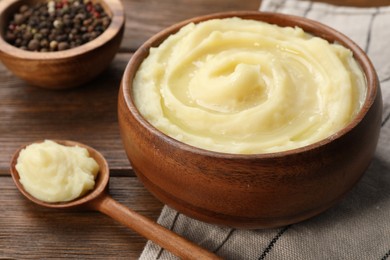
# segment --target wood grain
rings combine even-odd
[[[148,55],[150,48],[158,45],[187,23],[180,23],[159,33],[150,40],[146,41],[134,55],[122,81],[118,101],[118,113],[119,125],[123,138],[124,147],[142,182],[155,196],[178,211],[194,218],[219,225],[225,225],[235,228],[248,228],[252,229],[281,227],[299,222],[314,216],[326,210],[342,197],[361,177],[373,157],[378,140],[381,123],[382,104],[378,81],[375,71],[366,54],[347,37],[330,28],[319,23],[295,16],[288,16],[280,14],[246,11],[244,12],[231,12],[190,19],[195,24],[206,20],[233,17],[256,20],[278,25],[292,27],[297,26],[307,32],[332,42],[337,42],[350,49],[366,77],[367,83],[367,95],[358,116],[348,125],[326,140],[293,150],[283,151],[265,155],[257,154],[243,155],[214,153],[179,144],[165,135],[159,134],[143,119],[133,101],[135,96],[132,81],[140,65]],[[178,125],[186,123],[173,116],[173,120],[178,119]],[[202,52],[203,48],[199,47],[195,51]],[[173,75],[166,72],[164,77]],[[183,59],[189,58],[183,54]],[[166,101],[162,95],[162,102]]]
[[[123,71],[132,54],[117,54],[110,67],[98,78],[85,86],[71,90],[53,91],[37,88],[26,84],[21,80],[14,77],[1,66],[0,75],[3,84],[0,90],[0,138],[0,174],[8,174],[9,163],[11,156],[20,145],[43,139],[66,139],[78,141],[89,145],[102,152],[107,159],[111,168],[118,171],[130,169],[128,161],[123,151],[118,129],[117,118],[117,95]]]
[[[73,258],[96,259],[98,255],[100,259],[106,259],[115,256],[115,259],[125,258],[130,259],[136,259],[143,247],[146,240],[135,233],[100,213],[86,210],[56,210],[40,207],[23,198],[14,185],[11,178],[4,176],[0,176],[0,204],[2,208],[0,215],[0,258],[19,259],[33,258],[40,259],[49,257],[62,258],[60,257]],[[110,181],[110,193],[114,199],[152,219],[156,219],[162,205],[153,198],[143,187],[136,178],[120,177],[112,177]],[[131,196],[128,195],[131,190]]]
[[[38,199],[31,195],[25,188],[20,181],[20,176],[16,167],[18,158],[21,151],[26,147],[21,147],[19,151],[13,156],[11,164],[11,174],[17,188],[26,198],[35,204],[50,209],[59,209],[68,210],[82,207],[94,210],[103,213],[139,234],[143,237],[156,243],[165,249],[171,252],[181,258],[190,260],[205,259],[220,259],[218,256],[164,227],[147,217],[122,204],[114,199],[108,194],[107,190],[110,174],[108,165],[105,159],[100,152],[82,143],[66,140],[54,140],[61,145],[72,147],[78,146],[87,150],[89,154],[97,163],[100,169],[95,181],[95,185],[92,191],[81,197],[68,202],[54,203],[50,203]],[[41,141],[33,143],[36,144],[41,143]]]
[[[137,259],[147,240],[102,214],[91,211],[67,211],[46,209],[25,200],[15,187],[9,173],[9,164],[12,155],[21,145],[40,139],[70,139],[90,145],[101,152],[106,158],[110,167],[112,176],[110,182],[110,192],[114,199],[148,217],[156,220],[163,206],[137,181],[126,157],[119,134],[117,119],[117,97],[122,74],[131,54],[141,43],[166,26],[195,15],[234,9],[258,9],[258,1],[254,0],[242,2],[217,0],[209,1],[202,0],[186,1],[157,1],[123,0],[127,15],[125,33],[121,49],[108,69],[95,80],[78,89],[54,91],[36,88],[14,76],[0,63],[0,204],[0,259],[52,258],[91,259]]]
[[[9,162],[12,155],[20,145],[44,138],[59,139],[71,139],[85,143],[100,151],[107,159],[111,169],[110,193],[114,199],[144,215],[154,219],[158,217],[162,206],[143,186],[136,178],[126,157],[120,137],[117,121],[117,97],[121,78],[125,67],[133,52],[147,39],[155,33],[176,22],[198,15],[234,10],[257,10],[261,0],[236,1],[232,0],[122,0],[126,13],[126,28],[120,50],[107,70],[95,80],[78,89],[59,91],[50,91],[33,87],[13,75],[0,63],[0,249],[0,259],[57,259],[61,258],[80,259],[138,259],[146,240],[113,220],[97,212],[72,210],[68,211],[45,209],[29,202],[17,191],[9,174]],[[389,5],[389,0],[324,0],[332,3],[362,6],[367,5]]]
[[[2,87],[0,89],[0,143],[0,174],[8,174],[9,162],[12,154],[20,145],[44,138],[67,139],[83,142],[102,152],[112,169],[123,172],[130,168],[119,137],[116,112],[117,94],[122,74],[127,63],[131,56],[131,52],[138,48],[141,43],[165,27],[182,20],[198,15],[236,9],[258,9],[258,1],[254,0],[242,2],[217,0],[209,1],[202,0],[188,1],[180,1],[180,5],[174,0],[165,1],[149,0],[128,0],[123,2],[126,14],[126,27],[121,49],[108,69],[96,79],[80,88],[63,91],[53,91],[35,88],[14,76],[0,63],[0,75]]]
[[[190,18],[194,16],[208,14],[217,12],[239,10],[257,10],[260,5],[260,1],[256,0],[239,1],[235,0],[214,0],[210,1],[206,0],[183,0],[179,1],[171,0],[166,1],[152,0],[133,0],[131,1],[124,1],[126,14],[126,26],[124,38],[122,45],[122,50],[127,50],[134,51],[147,39],[164,28],[180,21]]]

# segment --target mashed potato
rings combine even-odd
[[[88,191],[94,188],[95,180],[99,170],[99,166],[95,160],[89,156],[88,150],[77,146],[72,147],[64,146],[49,140],[47,140],[42,143],[36,143],[28,146],[20,152],[17,162],[16,167],[20,177],[20,181],[26,191],[36,198],[45,202],[64,202],[73,200],[83,195]]]
[[[166,39],[160,46],[151,49],[149,55],[142,63],[133,81],[133,94],[135,103],[141,114],[154,126],[166,134],[182,142],[201,148],[219,152],[248,154],[284,151],[308,145],[328,137],[347,125],[359,111],[365,98],[366,86],[365,78],[351,51],[338,44],[331,44],[325,40],[306,33],[300,28],[282,27],[258,21],[234,18],[208,20],[197,24],[188,24],[175,34]]]

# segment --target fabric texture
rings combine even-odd
[[[305,17],[322,22],[342,32],[351,38],[368,54],[376,68],[381,85],[384,107],[381,133],[376,153],[371,165],[357,186],[339,203],[320,215],[303,222],[275,229],[255,230],[243,230],[221,227],[197,221],[175,211],[167,206],[164,207],[158,221],[162,225],[226,259],[352,259],[390,259],[390,79],[390,7],[370,8],[359,8],[335,6],[327,4],[296,0],[263,0],[260,10],[264,11],[286,13]],[[179,259],[150,241],[145,247],[140,259]]]

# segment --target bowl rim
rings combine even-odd
[[[231,11],[229,12],[222,12],[199,16],[194,17],[174,24],[164,29],[150,38],[141,45],[131,58],[125,69],[122,80],[120,90],[127,108],[141,126],[163,141],[179,149],[201,155],[227,159],[235,158],[239,159],[272,158],[298,154],[311,150],[318,149],[345,135],[357,126],[364,118],[376,100],[379,89],[379,81],[374,67],[371,61],[365,52],[352,40],[342,33],[320,22],[303,17],[292,15],[259,11]],[[338,41],[332,41],[340,44],[351,50],[355,59],[364,72],[367,85],[365,100],[359,112],[355,115],[354,119],[341,129],[333,134],[323,139],[305,146],[283,151],[264,153],[243,154],[223,152],[209,150],[197,147],[177,140],[164,133],[155,127],[144,118],[134,103],[131,92],[133,79],[139,67],[143,60],[149,53],[149,48],[159,46],[169,35],[176,33],[182,27],[190,23],[198,23],[206,20],[215,19],[228,18],[231,17],[239,17],[245,19],[251,19],[268,22],[273,19],[279,19],[278,22],[269,22],[284,27],[293,26],[285,24],[293,23],[296,26],[301,27],[304,31],[328,40],[326,36],[333,36]]]
[[[39,52],[24,50],[9,44],[3,37],[4,30],[0,32],[0,54],[5,54],[17,58],[28,60],[42,60],[65,59],[81,55],[91,51],[100,47],[115,37],[120,31],[125,22],[125,16],[123,4],[120,0],[96,0],[94,1],[102,3],[110,9],[111,15],[111,20],[110,24],[103,33],[93,40],[79,46],[62,51],[48,52]],[[0,3],[0,16],[4,15],[5,11],[12,6],[25,2],[27,0],[2,0]],[[43,0],[39,2],[45,1]]]

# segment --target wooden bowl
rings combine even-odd
[[[107,29],[99,36],[95,39],[78,47],[62,51],[52,52],[36,52],[23,50],[13,46],[4,40],[5,28],[13,15],[21,5],[39,2],[46,2],[46,0],[1,0],[0,5],[0,59],[7,68],[17,76],[23,79],[33,85],[51,89],[64,89],[79,86],[91,80],[104,70],[111,62],[118,50],[123,36],[125,21],[124,10],[120,0],[97,0],[111,18],[111,23]]]
[[[303,18],[273,13],[245,12],[231,12],[198,17],[177,24],[159,33],[143,44],[133,56],[124,72],[119,95],[118,111],[121,134],[128,157],[136,173],[147,189],[164,203],[191,217],[207,222],[241,228],[270,228],[303,221],[324,211],[336,203],[357,183],[370,163],[377,145],[381,122],[382,102],[378,79],[372,64],[366,55],[357,45],[344,35],[320,23]],[[319,142],[300,148],[283,152],[247,155],[219,153],[196,148],[172,139],[155,128],[142,117],[133,102],[132,81],[137,70],[144,58],[148,55],[150,47],[157,46],[170,35],[189,22],[198,22],[214,18],[224,18],[234,16],[262,21],[281,26],[299,26],[307,32],[332,42],[336,41],[350,49],[364,72],[368,83],[367,96],[362,108],[353,121],[335,134]]]

